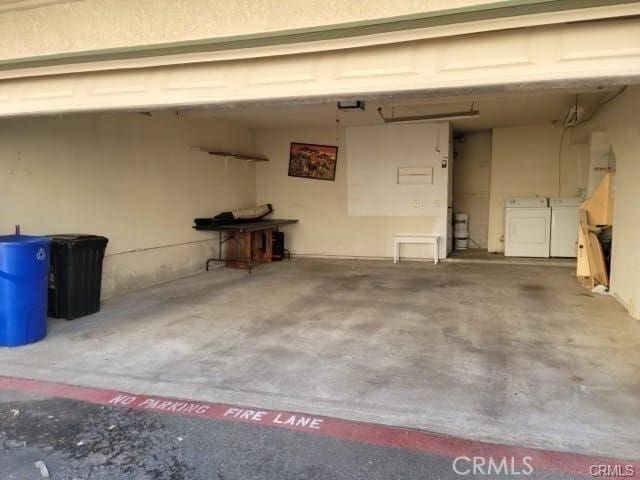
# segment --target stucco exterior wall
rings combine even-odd
[[[49,4],[40,7],[14,11],[0,11],[0,58],[8,58],[169,42],[249,34],[366,20],[491,3],[487,0],[371,0],[364,3],[345,0],[298,0],[292,1],[270,0],[174,0],[168,1],[146,0],[84,0]]]

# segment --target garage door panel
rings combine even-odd
[[[561,60],[570,61],[577,60],[635,56],[640,55],[640,22],[627,20],[618,24],[613,29],[611,25],[593,25],[589,30],[583,29],[574,29],[563,31],[559,34],[559,55]]]
[[[341,96],[353,94],[410,93],[438,90],[525,85],[529,83],[552,83],[557,86],[563,83],[606,79],[609,84],[640,79],[640,41],[638,19],[570,24],[461,36],[457,38],[414,41],[392,45],[244,60],[99,72],[88,72],[59,76],[6,80],[0,83],[0,116],[78,111],[158,108],[233,102],[272,101],[302,98]],[[614,42],[615,36],[625,41]]]
[[[485,34],[475,35],[472,43],[465,38],[456,38],[446,41],[442,41],[442,47],[438,49],[439,72],[455,72],[486,68],[490,69],[526,65],[533,63],[532,54],[530,46],[530,35],[524,32],[511,32],[498,36],[491,34]],[[465,55],[459,55],[460,50],[465,51]]]
[[[250,64],[246,70],[247,83],[252,86],[261,85],[296,84],[302,82],[313,82],[317,80],[317,64],[319,59],[317,55],[313,55],[308,57],[276,58],[255,60]]]
[[[337,70],[336,79],[341,80],[395,76],[418,75],[419,71],[416,61],[417,58],[428,54],[422,46],[418,44],[404,45],[374,47],[347,51],[341,55],[337,63]]]

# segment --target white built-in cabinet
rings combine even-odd
[[[436,234],[440,236],[440,256],[445,257],[451,252],[453,241],[451,235],[452,177],[452,147],[450,126],[448,122],[356,127],[346,128],[348,215],[353,216],[416,217],[416,231],[395,232],[399,234]]]

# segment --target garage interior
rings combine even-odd
[[[458,455],[522,459],[533,448],[550,462],[535,464],[539,477],[586,478],[594,464],[637,463],[640,446],[640,256],[637,206],[640,202],[640,2],[621,0],[465,0],[342,2],[213,2],[209,0],[110,2],[98,0],[13,0],[0,6],[0,221],[3,236],[18,226],[24,235],[91,234],[108,238],[101,279],[101,311],[72,320],[46,317],[46,266],[41,269],[43,339],[17,347],[0,347],[0,472],[34,471],[35,462],[47,462],[55,479],[81,454],[82,468],[67,478],[116,478],[115,467],[123,478],[137,475],[127,467],[142,463],[149,478],[411,478],[452,477]],[[271,218],[297,220],[280,228],[291,257],[258,265],[250,272],[224,265],[231,243],[220,244],[218,232],[194,229],[194,219],[271,203]],[[590,201],[606,183],[606,219],[574,226],[569,255],[551,254],[552,211],[534,204],[558,197]],[[272,421],[252,425],[223,418],[228,408],[326,418],[325,431],[302,432],[295,424],[283,441]],[[337,149],[335,169],[322,180],[291,175],[291,150],[294,143]],[[511,257],[513,217],[536,225],[535,257],[525,238]],[[219,417],[186,417],[164,410],[164,404],[209,404]],[[338,455],[361,423],[371,422],[358,448],[347,451],[352,469],[344,469]],[[202,475],[175,474],[162,463],[180,456],[185,466],[203,465]],[[592,265],[592,235],[603,227],[612,239]],[[215,466],[253,462],[256,474],[227,475]],[[158,404],[154,411],[110,403],[122,395]],[[402,244],[395,264],[395,239],[423,236],[427,244]],[[303,450],[310,458],[308,470],[286,469]],[[414,456],[421,441],[444,468]],[[2,335],[4,268],[0,254],[0,339]],[[464,235],[455,235],[460,214],[468,214]],[[395,471],[394,455],[413,475]],[[46,251],[38,252],[29,262],[45,262]],[[262,442],[246,427],[261,427]],[[508,202],[526,196],[526,208]],[[153,436],[154,449],[139,450]],[[130,465],[117,464],[123,451]]]
[[[70,322],[50,319],[47,341],[0,352],[2,374],[165,395],[293,410],[422,429],[474,439],[594,454],[634,457],[640,445],[638,337],[635,272],[625,265],[625,250],[635,244],[631,225],[617,227],[610,296],[590,292],[576,282],[576,259],[541,259],[515,263],[504,257],[504,201],[511,196],[587,196],[592,146],[605,130],[614,168],[628,173],[617,181],[616,206],[632,193],[628,183],[639,176],[635,153],[638,113],[629,106],[640,101],[639,87],[610,84],[536,91],[462,92],[456,95],[365,97],[365,110],[339,111],[335,101],[203,106],[143,111],[66,114],[1,120],[0,156],[8,163],[1,173],[6,195],[22,201],[0,204],[0,216],[21,224],[23,233],[87,232],[109,237],[102,288],[104,302],[100,313]],[[206,258],[219,256],[217,235],[192,229],[192,218],[266,203],[273,204],[275,217],[297,219],[299,223],[283,228],[292,259],[259,266],[252,273],[219,267],[203,273]],[[434,266],[427,245],[407,245],[400,264],[391,263],[393,235],[436,233],[446,238],[449,196],[455,213],[469,213],[469,237],[474,251]],[[402,196],[400,204],[377,187],[366,167],[391,154],[398,167],[429,163],[435,195],[417,203]],[[319,181],[288,176],[290,142],[338,146],[336,181]],[[393,116],[446,114],[471,108],[480,110],[479,117],[384,126],[376,107]],[[565,130],[564,119],[576,103],[596,119]],[[194,147],[267,158],[265,163],[210,154]],[[451,239],[440,244],[441,258],[447,257]]]

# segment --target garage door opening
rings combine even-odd
[[[510,198],[586,198],[592,189],[594,168],[619,168],[626,151],[609,154],[620,138],[603,124],[566,124],[566,118],[577,104],[588,117],[620,92],[620,88],[462,96],[366,99],[365,109],[340,110],[335,102],[264,106],[228,106],[121,113],[108,113],[2,120],[6,194],[21,201],[0,206],[1,217],[21,224],[24,233],[88,232],[109,238],[103,281],[103,312],[74,322],[53,320],[45,343],[6,352],[1,373],[136,392],[144,386],[146,393],[299,411],[429,430],[474,439],[632,458],[639,445],[636,434],[638,398],[635,367],[640,361],[636,346],[640,328],[614,299],[588,291],[576,282],[577,261],[573,258],[505,257],[505,202]],[[268,203],[273,205],[275,216],[299,221],[282,229],[293,259],[261,266],[251,274],[221,267],[203,273],[206,259],[225,255],[216,235],[192,229],[192,218]],[[376,107],[393,117],[455,113],[472,105],[480,110],[479,117],[402,125],[383,125]],[[621,263],[628,240],[624,228],[616,229],[611,290],[622,299],[628,298]],[[432,265],[433,245],[403,244],[399,264],[392,263],[394,236],[437,235],[440,264]],[[453,218],[467,213],[469,250],[455,253]],[[318,180],[320,160],[336,171]],[[310,164],[293,168],[291,163],[304,160]],[[624,93],[637,99],[637,87]],[[585,425],[595,425],[585,438]]]

